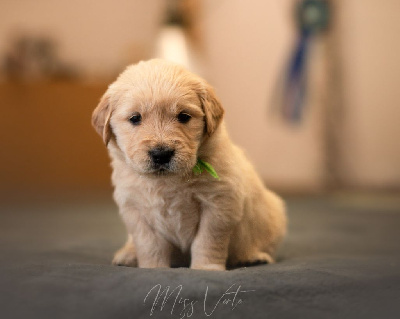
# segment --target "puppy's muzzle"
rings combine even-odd
[[[170,149],[165,147],[157,147],[153,149],[152,149],[148,152],[151,159],[155,168],[167,168],[171,160],[175,153],[174,149]]]

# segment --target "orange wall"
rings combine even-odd
[[[157,33],[159,24],[163,18],[164,0],[153,0],[149,1],[137,0],[103,0],[99,1],[87,0],[0,0],[0,53],[7,49],[8,42],[13,36],[18,34],[43,35],[57,39],[60,57],[64,60],[81,68],[88,74],[92,76],[108,76],[119,72],[127,64],[144,57],[148,57],[152,50],[153,40]]]
[[[244,148],[267,183],[284,188],[304,189],[317,188],[323,183],[325,159],[323,134],[325,106],[328,80],[325,73],[326,53],[322,37],[313,47],[310,74],[310,96],[305,120],[301,126],[289,127],[273,116],[271,110],[278,85],[278,80],[295,39],[292,15],[294,0],[235,0],[225,1],[203,0],[200,21],[202,25],[205,54],[202,61],[203,73],[214,86],[225,107],[228,128],[234,141]],[[340,45],[337,49],[340,57],[344,114],[340,122],[340,129],[338,168],[345,185],[368,187],[400,187],[400,144],[397,140],[400,135],[400,60],[400,43],[398,39],[400,2],[396,0],[337,0],[338,38]],[[12,187],[109,187],[108,159],[99,139],[90,126],[90,114],[107,85],[90,85],[66,83],[50,84],[29,84],[21,88],[3,84],[0,88],[0,105],[5,115],[1,118],[0,137],[2,147],[0,184],[1,188]],[[96,2],[89,0],[56,1],[48,0],[3,0],[0,12],[0,53],[6,50],[7,39],[17,30],[27,30],[33,34],[48,33],[58,39],[62,58],[81,66],[88,76],[113,75],[122,70],[123,66],[151,53],[154,46],[164,8],[165,1],[120,0],[118,6],[111,0]]]
[[[73,191],[106,189],[110,187],[110,171],[106,149],[90,124],[91,113],[106,89],[106,85],[86,85],[71,83],[38,83],[24,85],[6,84],[0,85],[0,103],[1,107],[0,128],[1,153],[0,160],[0,190],[4,192],[23,191],[57,191],[64,190]]]
[[[343,68],[344,112],[343,135],[341,148],[342,160],[342,177],[349,185],[365,187],[400,187],[400,40],[399,36],[400,26],[400,1],[396,0],[377,1],[373,0],[348,0],[340,2],[340,28],[341,52]]]
[[[309,103],[304,123],[292,126],[282,122],[272,110],[278,107],[277,91],[281,89],[284,69],[295,42],[295,30],[292,19],[293,1],[289,0],[273,1],[255,1],[232,0],[220,2],[206,1],[203,17],[210,80],[215,86],[226,109],[226,117],[229,130],[234,141],[244,148],[267,183],[288,189],[304,190],[317,188],[322,184],[323,172],[323,154],[320,115],[320,96],[323,88],[318,79],[323,60],[323,54],[319,45],[313,48],[313,62],[310,72],[310,84]]]

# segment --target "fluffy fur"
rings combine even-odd
[[[192,269],[224,270],[228,266],[258,262],[273,262],[276,249],[286,230],[286,220],[283,202],[277,195],[266,189],[242,151],[230,141],[223,120],[224,111],[212,88],[202,79],[179,66],[162,60],[151,60],[128,67],[108,89],[93,114],[92,123],[108,148],[113,168],[112,180],[115,187],[114,197],[128,232],[128,241],[115,255],[113,264],[150,268],[157,267],[170,267],[173,263],[187,261]],[[170,162],[162,168],[155,167],[149,152],[157,146],[175,150]],[[219,176],[219,180],[204,172],[200,175],[193,174],[192,170],[198,158],[211,163]],[[181,112],[192,116],[187,123],[180,123],[177,118]],[[130,117],[141,114],[141,122],[135,125],[130,122]]]

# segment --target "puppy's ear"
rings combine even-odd
[[[111,133],[110,120],[111,114],[110,97],[106,92],[101,99],[100,102],[93,112],[91,121],[93,126],[97,132],[102,138],[106,146],[111,138]]]
[[[203,111],[205,114],[206,133],[210,136],[217,128],[221,122],[224,114],[224,110],[212,87],[208,83],[204,83],[200,93],[199,92],[199,97],[202,105]]]

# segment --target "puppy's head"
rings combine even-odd
[[[97,132],[101,135],[106,146],[112,137],[125,156],[126,162],[136,171],[143,174],[178,174],[185,175],[191,171],[197,160],[197,152],[204,138],[212,135],[219,125],[222,119],[224,111],[212,89],[205,81],[179,66],[162,60],[151,60],[128,67],[108,89],[93,113],[92,123]]]

